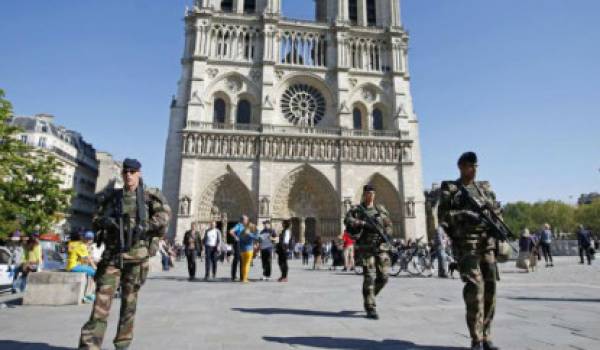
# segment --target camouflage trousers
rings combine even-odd
[[[492,336],[491,329],[493,319],[495,311],[496,299],[496,294],[497,268],[494,251],[489,250],[484,252],[467,252],[460,257],[459,264],[461,278],[465,284],[463,291],[463,297],[466,307],[466,320],[470,335],[472,340],[477,342],[491,340]]]
[[[388,282],[388,272],[391,264],[391,260],[387,252],[380,252],[378,253],[370,254],[368,253],[360,256],[359,261],[363,267],[363,297],[365,310],[368,311],[375,310],[376,306],[375,298]]]
[[[90,318],[82,328],[79,344],[79,349],[88,349],[99,350],[102,345],[113,298],[120,285],[121,289],[121,300],[119,320],[117,334],[113,342],[116,348],[125,348],[129,346],[133,338],[134,320],[136,311],[138,292],[145,281],[149,267],[148,260],[141,263],[125,263],[122,269],[112,264],[100,265],[96,277],[96,297]]]

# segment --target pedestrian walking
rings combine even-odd
[[[281,272],[281,276],[277,282],[288,282],[288,269],[289,271],[288,262],[288,256],[289,252],[291,236],[290,227],[291,225],[289,220],[284,220],[282,224],[282,231],[279,237],[277,246],[278,262]]]
[[[543,256],[545,261],[546,267],[553,267],[553,260],[551,246],[552,242],[554,238],[550,225],[546,223],[543,225],[542,230],[540,236],[540,240],[539,244],[541,248]]]
[[[217,278],[216,277],[217,271],[217,263],[219,255],[220,248],[222,244],[223,240],[221,231],[218,229],[215,221],[211,221],[209,227],[204,235],[205,259],[205,275],[204,279],[209,281],[211,274],[213,279]]]
[[[164,236],[160,238],[158,246],[158,250],[161,257],[162,270],[165,271],[169,271],[170,267],[170,260],[171,258],[170,253],[170,249],[168,245],[167,240],[165,236]]]
[[[184,235],[183,241],[183,245],[184,251],[186,257],[188,270],[189,280],[191,281],[195,280],[196,274],[196,261],[198,254],[198,252],[202,250],[202,246],[200,240],[200,234],[196,223],[192,223],[190,230],[186,231]]]
[[[579,228],[577,232],[578,245],[579,247],[580,264],[584,264],[584,255],[587,259],[588,265],[591,265],[592,255],[591,256],[592,238],[590,230],[585,229],[584,225],[579,225]]]
[[[536,243],[534,239],[529,230],[526,227],[522,232],[519,241],[519,254],[516,263],[516,267],[524,270],[527,272],[534,272],[537,261],[537,257],[534,253]]]

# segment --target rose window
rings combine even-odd
[[[295,125],[306,126],[313,126],[319,123],[324,117],[326,106],[325,99],[319,90],[307,84],[296,84],[289,87],[282,95],[281,100],[282,111],[286,119]]]

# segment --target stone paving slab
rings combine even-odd
[[[453,279],[393,277],[378,299],[380,321],[365,320],[362,308],[361,277],[348,273],[306,270],[296,261],[291,264],[290,281],[287,285],[274,282],[230,283],[225,278],[228,274],[228,266],[220,266],[218,282],[187,282],[184,262],[177,263],[175,270],[152,274],[141,291],[133,349],[245,349],[309,349],[376,350],[383,349],[446,350],[463,349],[469,342],[464,319],[461,281]],[[549,349],[600,349],[600,265],[579,265],[574,257],[557,259],[555,268],[541,268],[535,273],[519,273],[512,263],[502,265],[503,275],[500,283],[495,329],[496,343],[504,349],[544,350]],[[0,296],[0,303],[7,303],[7,307],[0,309],[0,349],[73,349],[77,343],[80,328],[90,314],[90,305],[58,307],[20,306],[13,296]],[[112,349],[111,341],[115,334],[119,302],[113,304],[104,348]],[[250,274],[255,279],[260,276],[259,261]]]

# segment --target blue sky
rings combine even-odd
[[[403,20],[411,35],[410,64],[415,104],[420,123],[425,185],[456,177],[455,160],[463,150],[476,150],[480,156],[480,177],[491,180],[501,201],[536,200],[551,198],[574,201],[580,193],[600,190],[600,0],[455,0],[403,0]],[[122,0],[68,1],[29,0],[25,1],[1,1],[0,6],[0,35],[2,46],[0,61],[0,83],[18,114],[50,113],[56,115],[58,123],[81,132],[98,149],[110,152],[117,157],[135,156],[143,162],[146,181],[155,185],[161,184],[169,102],[180,76],[180,61],[183,44],[183,8],[192,0]],[[312,1],[286,0],[284,4],[284,15],[297,18],[312,18]]]

